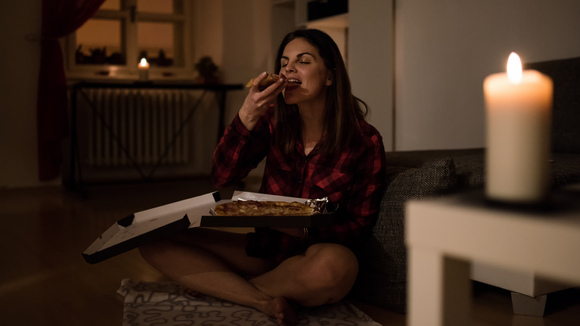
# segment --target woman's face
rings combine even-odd
[[[331,72],[325,66],[324,61],[320,56],[318,50],[303,38],[296,38],[287,44],[283,52],[281,59],[281,69],[279,74],[285,76],[289,82],[287,86],[282,93],[287,104],[299,104],[311,101],[325,100],[327,87],[332,84]]]

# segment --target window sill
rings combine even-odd
[[[110,80],[120,80],[118,81],[127,80],[140,80],[138,72],[131,72],[115,71],[114,69],[108,70],[104,67],[103,71],[67,71],[66,75],[68,80],[97,80],[101,81]],[[160,71],[156,69],[150,69],[148,80],[185,80],[183,79],[191,80],[195,79],[197,74],[193,72],[177,71]]]

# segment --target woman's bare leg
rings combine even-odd
[[[302,255],[291,257],[275,268],[267,260],[249,257],[245,253],[246,235],[203,229],[191,229],[189,234],[181,235],[170,241],[164,241],[140,248],[142,255],[151,265],[178,282],[190,289],[240,304],[253,307],[278,320],[281,325],[291,325],[296,323],[296,318],[286,299],[294,301],[304,306],[315,306],[339,301],[347,294],[355,280],[358,270],[358,263],[353,253],[345,247],[333,244],[317,244],[312,246]],[[240,275],[260,275],[248,281]]]
[[[358,262],[354,253],[344,246],[327,243],[311,245],[303,255],[297,255],[286,260],[274,269],[250,280],[253,285],[263,292],[273,297],[282,296],[298,303],[303,306],[315,306],[337,302],[344,298],[354,284],[358,271]]]
[[[206,229],[192,229],[187,232],[179,235],[170,240],[162,241],[140,247],[140,251],[145,260],[164,274],[188,288],[212,296],[255,308],[272,317],[277,318],[280,325],[292,325],[296,323],[296,316],[284,297],[272,297],[264,293],[246,280],[242,275],[259,275],[271,270],[274,266],[269,261],[258,258],[248,257],[245,252],[246,235]]]

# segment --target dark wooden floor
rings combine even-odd
[[[176,182],[141,183],[88,187],[88,200],[57,187],[7,190],[0,190],[0,219],[2,227],[0,242],[0,325],[52,326],[72,325],[95,326],[112,325],[121,326],[123,306],[116,293],[123,278],[150,281],[168,281],[165,277],[145,263],[135,250],[93,265],[86,263],[81,254],[100,234],[118,220],[132,213],[179,200],[216,191],[206,178]],[[580,301],[573,292],[555,311],[545,318],[512,316],[508,292],[485,287],[475,294],[474,319],[476,325],[580,325]],[[359,303],[355,304],[382,325],[405,326],[405,316]],[[233,189],[223,191],[225,197],[229,195]]]

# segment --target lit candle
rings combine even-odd
[[[148,78],[149,68],[149,64],[145,58],[142,58],[138,66],[139,72],[139,79],[142,80],[147,80]]]
[[[486,196],[492,200],[521,203],[537,203],[545,200],[550,187],[549,161],[550,157],[550,137],[553,83],[549,77],[534,70],[523,70],[518,54],[512,53],[508,59],[507,73],[498,73],[488,76],[484,82],[484,95],[486,107],[487,123],[486,178]]]

